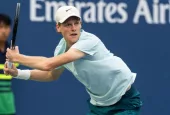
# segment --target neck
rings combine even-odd
[[[67,43],[67,47],[69,48],[74,44]]]
[[[66,50],[67,51],[72,45],[72,44],[67,43]]]

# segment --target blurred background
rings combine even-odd
[[[137,73],[135,85],[141,93],[141,95],[144,105],[143,104],[141,115],[166,115],[170,114],[170,93],[169,89],[170,85],[170,44],[169,46],[170,39],[169,35],[170,31],[170,5],[168,0],[123,0],[90,0],[92,1],[84,0],[41,0],[0,0],[0,13],[6,13],[13,19],[15,14],[15,10],[17,2],[21,2],[21,9],[16,43],[19,47],[21,53],[28,55],[52,57],[56,46],[61,38],[60,34],[56,33],[55,26],[55,11],[62,5],[74,5],[80,9],[83,23],[82,26],[84,30],[95,34],[103,41],[108,49],[116,55],[120,57],[125,61],[132,71]],[[15,99],[17,115],[86,115],[88,108],[86,101],[89,97],[84,88],[74,77],[70,72],[65,71],[58,81],[50,82],[42,82],[18,80],[13,79],[13,90],[15,95]],[[27,67],[20,66],[21,70]]]

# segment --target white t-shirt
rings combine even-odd
[[[124,95],[127,89],[134,81],[136,77],[136,73],[132,73],[130,69],[127,66],[122,59],[118,57],[113,55],[105,46],[100,39],[96,36],[83,30],[82,31],[79,40],[73,45],[71,47],[79,50],[87,54],[86,56],[80,59],[70,63],[63,65],[66,68],[71,72],[72,72],[75,77],[86,87],[86,90],[89,94],[91,98],[90,102],[94,105],[103,106],[113,105],[114,104],[120,100],[122,95]],[[55,50],[54,56],[64,53],[66,49],[66,43],[64,39],[65,38],[62,38],[59,43]]]

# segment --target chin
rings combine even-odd
[[[73,41],[77,41],[79,38],[76,36],[72,37],[70,37],[70,40]]]
[[[72,39],[72,43],[75,43],[79,40],[77,39],[73,40]]]

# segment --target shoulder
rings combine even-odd
[[[84,31],[85,30],[82,30],[81,35],[79,40],[81,41],[82,40],[95,41],[97,42],[102,40],[99,39],[99,37],[92,33]]]
[[[66,42],[64,38],[61,38],[61,39],[56,47],[56,48],[59,47],[63,46]]]
[[[63,53],[65,51],[65,47],[66,43],[63,37],[59,42],[55,49],[54,54],[55,55],[57,55]]]
[[[98,38],[95,34],[88,32],[87,32],[83,30],[82,29],[81,36],[80,37],[84,38],[85,37]]]
[[[58,44],[59,45],[65,43],[64,37],[63,39],[62,37]]]

